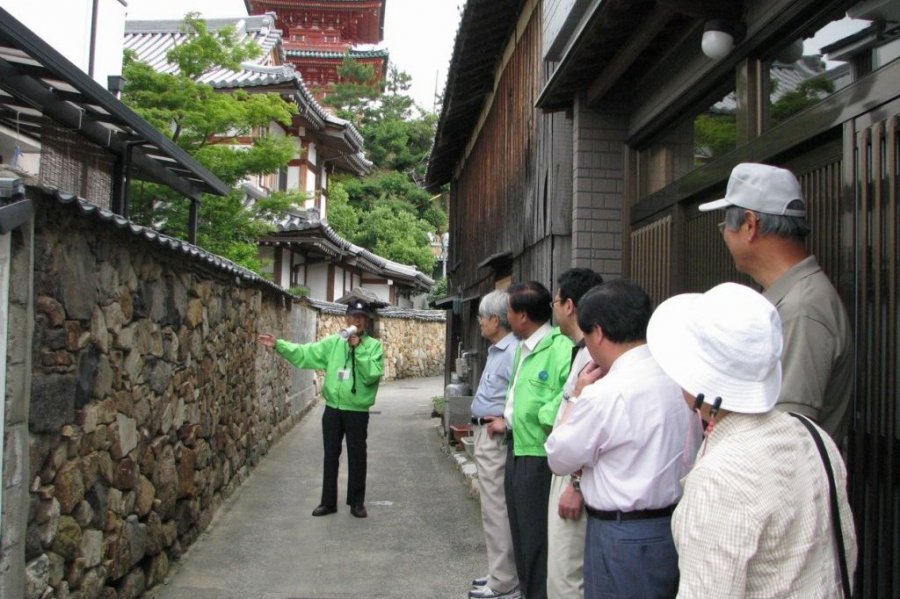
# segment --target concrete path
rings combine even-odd
[[[469,496],[465,480],[452,458],[442,452],[435,419],[430,418],[433,396],[443,394],[443,377],[394,381],[382,384],[370,421],[367,499],[368,519],[354,519],[344,503],[346,488],[346,459],[342,456],[338,514],[315,518],[310,515],[320,496],[322,451],[320,422],[323,403],[318,406],[271,450],[240,489],[227,501],[211,525],[177,563],[167,583],[150,590],[149,596],[158,599],[224,599],[228,598],[301,599],[387,598],[392,597],[442,598],[466,597],[471,579],[484,573],[486,562],[478,501]]]

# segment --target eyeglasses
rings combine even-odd
[[[550,302],[549,306],[550,306],[552,310],[556,304],[560,304],[563,303],[563,300],[559,299],[554,299]]]
[[[717,224],[717,226],[720,234],[724,234],[724,232],[726,228],[726,221],[723,221]]]

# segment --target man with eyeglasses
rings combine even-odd
[[[548,506],[548,566],[547,589],[549,599],[565,599],[584,596],[584,578],[583,573],[585,536],[587,521],[580,485],[580,472],[570,475],[553,475]],[[574,392],[578,376],[592,361],[584,341],[584,334],[578,326],[578,306],[581,299],[589,290],[603,283],[603,277],[591,269],[577,267],[566,270],[559,276],[555,295],[551,305],[555,319],[560,329],[575,345],[572,350],[572,363],[569,376],[559,400],[554,427],[560,422],[565,409],[577,400]]]
[[[473,599],[488,599],[511,598],[517,596],[518,581],[504,489],[507,448],[505,434],[493,434],[487,428],[493,420],[502,419],[507,392],[511,377],[517,341],[510,328],[507,315],[508,295],[505,291],[495,290],[484,296],[479,304],[478,315],[481,335],[491,343],[487,351],[487,359],[471,405],[471,411],[474,436],[474,459],[477,471],[488,567],[488,575],[472,580],[473,587],[468,596]]]
[[[806,205],[799,182],[790,171],[765,164],[741,163],[734,168],[729,179],[725,198],[698,206],[701,212],[725,208],[725,218],[719,227],[737,270],[750,276],[762,287],[766,298],[776,306],[782,321],[784,334],[783,383],[777,406],[781,410],[801,413],[813,419],[840,444],[848,429],[851,418],[850,401],[853,383],[853,361],[850,323],[845,309],[835,289],[813,256],[806,251],[805,240],[810,231],[806,219]]]

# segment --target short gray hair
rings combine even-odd
[[[478,313],[483,317],[497,316],[500,324],[505,330],[510,330],[510,326],[507,313],[509,302],[509,296],[507,292],[502,290],[495,290],[484,296],[480,301]]]
[[[733,231],[739,229],[744,221],[744,215],[746,211],[752,212],[760,222],[759,231],[763,234],[789,238],[802,242],[811,231],[805,217],[789,216],[770,214],[764,214],[738,206],[729,206],[725,213],[725,227]],[[802,209],[803,205],[802,200],[794,200],[787,207]],[[795,206],[796,202],[800,204]]]

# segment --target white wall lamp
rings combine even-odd
[[[724,20],[714,19],[706,21],[701,43],[701,48],[704,54],[709,58],[715,60],[721,60],[730,54],[736,42],[743,38],[744,29],[742,24],[738,22]]]

